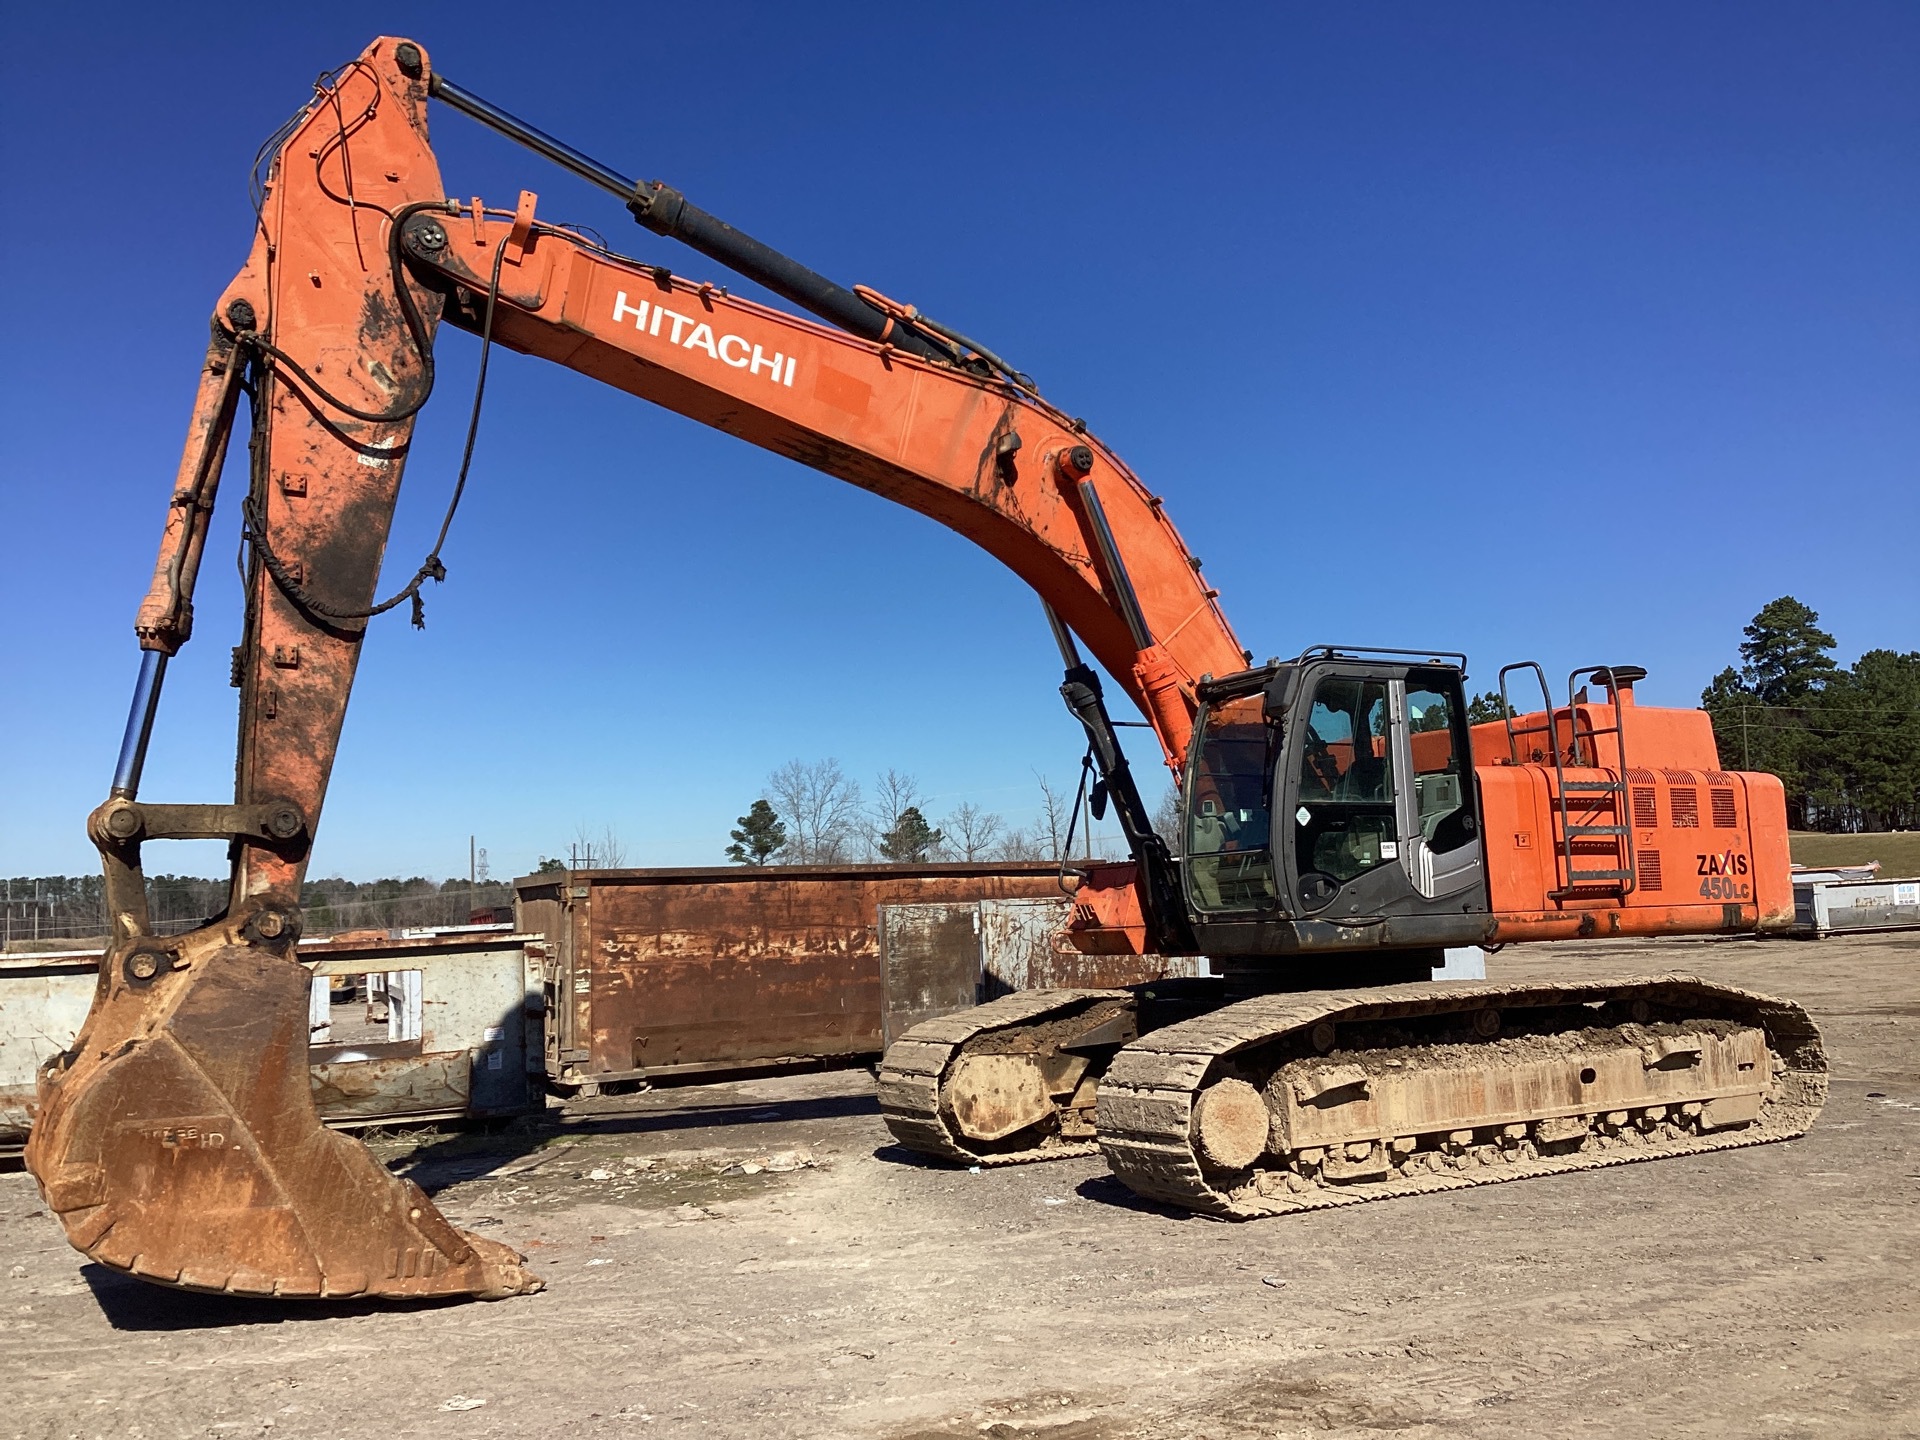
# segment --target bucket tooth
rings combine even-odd
[[[176,1288],[279,1298],[475,1296],[492,1299],[537,1291],[542,1283],[510,1248],[452,1227],[416,1184],[388,1173],[360,1142],[322,1126],[311,1096],[307,1055],[310,972],[289,956],[217,927],[174,941],[173,965],[145,979],[119,946],[104,959],[102,987],[74,1049],[44,1068],[26,1160],[73,1246],[101,1264]]]

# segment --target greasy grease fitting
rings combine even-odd
[[[1825,1100],[1826,1065],[1812,1021],[1793,1004],[1680,975],[1607,984],[1508,987],[1468,982],[1281,994],[1246,1000],[1148,1031],[1075,1078],[1074,1106],[1096,1091],[1098,1144],[1116,1175],[1142,1196],[1221,1217],[1249,1218],[1787,1139],[1806,1131]],[[1085,1152],[1068,1129],[1086,1110],[1067,1107],[1056,1083],[1045,1115],[1030,1105],[1028,1128],[978,1141],[964,1132],[968,1084],[985,1040],[1001,1055],[1025,1050],[1036,1072],[1058,1070],[1057,1052],[1080,1048],[1058,1034],[1079,999],[1047,1013],[1041,996],[1018,996],[1054,1033],[988,1006],[909,1031],[899,1067],[890,1051],[883,1075],[883,1109],[896,1136],[917,1150],[986,1165]],[[1124,1011],[1128,992],[1109,992],[1107,1006]]]

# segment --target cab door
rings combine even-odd
[[[1449,668],[1355,663],[1314,666],[1290,711],[1280,773],[1275,776],[1275,825],[1285,836],[1283,870],[1296,915],[1339,922],[1377,916],[1485,910],[1484,879],[1459,673]]]
[[[1417,894],[1445,910],[1486,910],[1484,863],[1461,674],[1449,668],[1410,668],[1404,678],[1392,684],[1402,783],[1396,790],[1401,862]]]

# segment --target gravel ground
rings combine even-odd
[[[975,1173],[920,1164],[888,1144],[864,1071],[818,1074],[601,1099],[503,1133],[386,1135],[375,1149],[435,1191],[452,1219],[525,1249],[550,1284],[542,1295],[499,1303],[387,1309],[241,1303],[164,1291],[88,1266],[67,1247],[24,1172],[0,1173],[0,1384],[8,1402],[0,1433],[51,1437],[697,1435],[1219,1440],[1280,1436],[1920,1436],[1920,1306],[1920,939],[1880,936],[1816,942],[1607,944],[1508,950],[1490,962],[1496,980],[1680,970],[1802,1000],[1821,1023],[1834,1067],[1833,1097],[1815,1131],[1797,1142],[1233,1225],[1137,1205],[1093,1160]]]

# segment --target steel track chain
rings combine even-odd
[[[1553,986],[1502,986],[1469,982],[1423,983],[1347,992],[1318,992],[1258,997],[1149,1033],[1121,1050],[1101,1084],[1098,1112],[1100,1147],[1115,1175],[1143,1197],[1222,1217],[1247,1219],[1717,1150],[1739,1148],[1791,1138],[1807,1130],[1824,1102],[1828,1077],[1816,1030],[1803,1010],[1789,1002],[1676,974],[1620,981]],[[1327,1020],[1347,1021],[1410,1018],[1479,1006],[1540,1007],[1635,999],[1686,1005],[1707,1002],[1765,1030],[1771,1050],[1788,1064],[1782,1083],[1755,1123],[1736,1131],[1652,1141],[1631,1150],[1519,1158],[1467,1173],[1406,1173],[1385,1181],[1336,1186],[1317,1178],[1310,1190],[1273,1196],[1258,1194],[1250,1184],[1228,1194],[1210,1184],[1192,1141],[1192,1108],[1214,1061],[1233,1052]]]
[[[1127,990],[1086,990],[1021,991],[947,1017],[921,1022],[887,1048],[878,1075],[879,1100],[884,1121],[897,1140],[911,1150],[964,1164],[994,1166],[1057,1160],[1097,1153],[1096,1140],[1068,1141],[1050,1133],[1028,1151],[976,1152],[952,1127],[940,1104],[940,1085],[951,1063],[969,1042],[988,1033],[1065,1014],[1100,999],[1131,999]]]

